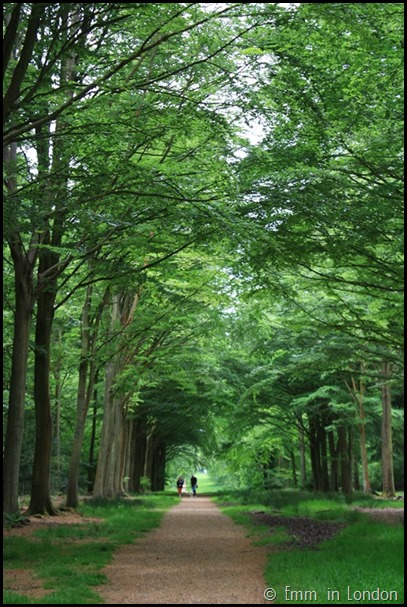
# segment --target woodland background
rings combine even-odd
[[[69,506],[77,506],[79,491],[109,498],[127,491],[161,490],[183,468],[209,467],[214,475],[240,487],[305,487],[324,492],[378,491],[390,497],[403,488],[403,29],[403,4],[394,3],[189,3],[5,3],[3,7],[4,148],[4,513],[19,512],[19,494],[30,493],[29,513],[56,513],[51,494],[63,492]]]

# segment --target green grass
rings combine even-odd
[[[309,516],[322,520],[334,520],[339,521],[362,520],[366,517],[353,510],[357,507],[372,508],[404,508],[404,502],[400,501],[377,498],[359,493],[354,495],[350,498],[336,493],[325,494],[302,490],[283,489],[283,490],[260,491],[240,490],[222,492],[216,499],[217,503],[240,504],[250,507],[254,504],[260,505],[260,509],[267,507],[270,511],[288,516]]]
[[[332,499],[314,499],[291,504],[283,506],[280,511],[282,515],[286,516],[309,517],[319,520],[328,520],[340,522],[353,521],[364,519],[364,515],[354,510],[353,507],[345,503],[336,501]]]
[[[284,526],[283,525],[272,529],[269,526],[265,525],[254,524],[251,520],[249,514],[252,511],[264,510],[261,505],[252,504],[249,507],[240,505],[228,506],[221,506],[221,510],[233,519],[235,523],[242,525],[246,528],[246,535],[251,540],[254,545],[265,546],[279,546],[289,539],[289,537]]]
[[[278,594],[274,604],[292,603],[297,604],[389,603],[404,604],[403,572],[403,527],[399,525],[388,525],[367,520],[365,515],[355,512],[353,506],[375,507],[403,507],[403,503],[360,496],[348,503],[343,497],[316,495],[310,492],[274,491],[268,493],[226,492],[217,486],[208,475],[198,474],[198,494],[212,493],[224,511],[239,524],[244,525],[252,542],[267,547],[270,551],[265,574],[265,588],[274,588]],[[91,501],[82,504],[80,509],[84,516],[100,518],[104,521],[80,525],[53,525],[37,531],[32,539],[17,537],[6,537],[4,541],[4,565],[6,569],[25,569],[41,579],[49,593],[38,601],[5,589],[2,604],[97,604],[102,602],[96,588],[105,582],[104,570],[117,546],[134,541],[146,532],[159,525],[163,513],[178,501],[175,488],[158,494],[149,494],[133,500]],[[283,545],[289,536],[284,525],[272,529],[265,525],[253,525],[247,513],[252,510],[262,511],[285,516],[309,516],[320,520],[345,521],[348,525],[332,539],[321,544],[317,550],[288,549]],[[377,587],[386,592],[397,592],[397,598],[365,598],[357,593],[376,591]]]
[[[33,575],[43,580],[43,586],[51,592],[39,600],[29,599],[22,594],[5,589],[3,597],[3,604],[95,604],[103,602],[94,588],[106,582],[102,569],[110,562],[113,552],[118,546],[135,541],[146,532],[158,526],[165,511],[178,502],[176,496],[160,495],[150,495],[132,500],[122,500],[95,502],[90,501],[81,505],[80,510],[84,516],[101,518],[104,522],[95,522],[79,525],[50,525],[43,529],[35,531],[32,538],[12,536],[4,538],[3,549],[4,569],[28,569]]]
[[[203,494],[216,494],[221,491],[221,487],[218,486],[215,480],[211,478],[209,474],[199,473],[195,473],[198,481],[198,493]]]
[[[404,604],[404,528],[401,524],[391,525],[369,520],[366,515],[354,511],[353,506],[375,507],[399,507],[401,503],[390,500],[377,500],[373,498],[359,498],[349,504],[342,498],[316,496],[311,493],[287,491],[271,492],[267,499],[269,505],[265,506],[264,502],[250,502],[246,493],[235,492],[216,498],[223,511],[237,523],[245,526],[249,538],[257,545],[265,545],[271,548],[265,572],[265,588],[273,588],[278,595],[273,604],[332,604],[370,604],[376,603]],[[253,510],[284,516],[305,516],[320,520],[348,523],[333,539],[323,542],[315,550],[286,548],[283,544],[288,537],[282,518],[282,525],[276,528],[254,525],[247,513]]]
[[[403,563],[403,532],[400,526],[369,522],[350,525],[343,530],[334,539],[321,543],[318,550],[289,550],[272,554],[269,559],[265,575],[267,586],[275,589],[277,593],[276,604],[292,603],[305,604],[312,602],[319,604],[338,603],[360,604],[382,603],[382,601],[368,599],[367,595],[357,593],[372,592],[379,588],[383,591],[397,593],[397,597],[383,602],[395,604],[404,604]],[[306,591],[316,594],[305,595]]]

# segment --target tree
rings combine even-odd
[[[382,406],[383,410],[382,429],[382,459],[383,481],[383,495],[386,497],[395,497],[395,491],[393,467],[393,452],[392,429],[392,418],[391,399],[389,383],[390,375],[390,363],[385,359],[382,364],[381,374],[382,376]]]
[[[66,502],[68,507],[78,507],[78,489],[81,455],[87,415],[94,391],[98,370],[96,356],[98,337],[103,313],[108,303],[109,291],[105,291],[96,306],[92,304],[92,295],[95,299],[94,285],[88,285],[82,311],[81,322],[81,344],[80,361],[78,371],[78,384],[76,404],[76,425],[70,460],[68,476],[67,498]]]
[[[248,156],[241,161],[241,210],[251,237],[246,242],[246,252],[260,284],[275,284],[275,266],[280,269],[294,267],[312,283],[321,285],[337,298],[339,308],[346,305],[346,323],[363,331],[364,335],[392,347],[402,344],[402,329],[397,311],[402,302],[403,260],[401,247],[403,190],[401,164],[403,144],[402,111],[402,13],[399,5],[325,5],[301,4],[288,14],[285,26],[273,31],[269,29],[257,30],[254,38],[258,44],[250,58],[261,72],[263,85],[253,91],[252,100],[263,120],[265,136],[259,144],[248,149]],[[366,319],[346,296],[348,292],[358,293],[369,301],[376,317]]]
[[[86,418],[92,397],[95,407],[104,381],[106,407],[96,491],[102,496],[123,492],[125,477],[136,490],[147,474],[153,488],[163,487],[167,462],[182,451],[195,451],[185,432],[203,449],[202,436],[222,435],[218,450],[228,454],[242,479],[247,477],[245,466],[231,444],[236,436],[245,447],[255,443],[260,484],[274,478],[295,483],[299,463],[303,482],[311,464],[315,487],[350,490],[359,437],[366,481],[366,455],[378,447],[371,432],[379,403],[377,385],[382,385],[383,421],[386,484],[391,492],[390,385],[397,402],[401,370],[402,323],[398,311],[402,302],[401,87],[401,12],[398,4],[207,5],[195,4],[6,4],[4,24],[4,132],[6,277],[16,301],[6,310],[14,328],[7,336],[9,395],[4,458],[4,511],[18,511],[18,483],[25,400],[31,417],[31,387],[33,382],[38,423],[31,512],[55,512],[50,499],[52,368],[60,402],[67,402],[59,379],[65,363],[52,348],[55,318],[64,336],[70,332],[64,314],[82,323],[78,376],[66,389],[77,394],[76,428],[69,475],[69,504],[76,505],[81,453],[89,438],[95,451],[100,425],[94,414],[92,429]],[[243,126],[263,125],[258,144],[245,139]],[[27,366],[30,338],[34,344],[34,380]],[[378,371],[384,360],[391,365],[391,380]],[[199,422],[199,435],[189,430],[194,416]],[[200,385],[190,374],[206,375]],[[358,372],[362,360],[368,375]],[[214,319],[223,304],[223,318]]]
[[[16,511],[19,452],[21,448],[27,351],[33,305],[38,300],[43,323],[47,317],[48,326],[45,334],[40,327],[37,333],[38,346],[48,351],[52,320],[52,301],[61,282],[57,280],[70,265],[80,266],[87,257],[93,255],[117,237],[134,216],[138,225],[152,219],[143,202],[134,209],[133,200],[162,198],[151,216],[162,217],[167,214],[162,197],[165,192],[165,205],[174,200],[185,205],[205,203],[207,199],[194,184],[185,195],[186,175],[181,175],[174,194],[174,186],[158,168],[174,149],[174,156],[195,154],[201,144],[191,136],[189,150],[175,149],[174,138],[154,129],[145,133],[139,124],[136,141],[131,142],[131,132],[122,140],[120,136],[128,122],[99,122],[105,131],[102,149],[100,130],[98,152],[109,156],[110,162],[96,192],[92,187],[101,172],[92,170],[95,148],[87,148],[88,129],[95,129],[94,115],[103,106],[103,116],[110,115],[110,100],[120,97],[136,116],[146,109],[146,95],[152,87],[151,99],[156,103],[165,98],[169,107],[172,101],[165,87],[160,91],[160,83],[174,81],[176,91],[174,109],[186,101],[185,92],[194,84],[193,72],[206,65],[209,80],[223,71],[209,60],[223,53],[239,33],[239,27],[230,27],[226,41],[206,37],[205,27],[235,7],[207,13],[198,6],[170,5],[146,5],[143,12],[133,13],[132,6],[120,4],[81,4],[6,5],[4,132],[6,179],[8,194],[6,202],[7,217],[14,218],[5,226],[16,277],[16,320],[8,424],[5,449],[5,511]],[[50,425],[47,381],[49,352],[44,356],[37,351],[37,396],[39,415],[46,426]],[[168,60],[168,50],[184,36],[190,42],[179,55],[176,66]],[[155,166],[140,171],[135,164],[148,153],[156,158]],[[52,510],[46,495],[33,501],[31,509]],[[102,208],[122,198],[121,204],[113,205],[112,224]],[[121,37],[125,28],[131,36],[131,45],[122,46]],[[95,216],[103,221],[90,235],[87,229],[90,224],[94,227]],[[110,147],[113,124],[117,138],[113,155]],[[42,476],[46,475],[48,456],[42,453],[38,457],[44,461]],[[117,178],[117,167],[124,164],[130,173],[122,171]],[[189,33],[194,31],[204,46],[199,45]],[[189,71],[192,76],[183,83],[181,76]],[[34,275],[38,264],[38,280],[34,285]],[[121,116],[117,105],[112,116]],[[191,104],[197,103],[192,92]],[[30,158],[35,150],[36,160]],[[57,197],[54,187],[60,188]]]

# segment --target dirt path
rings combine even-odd
[[[98,592],[108,604],[266,604],[264,597],[265,584],[263,574],[266,557],[266,549],[253,546],[245,534],[245,530],[220,511],[210,498],[199,496],[195,498],[183,497],[177,505],[165,514],[160,527],[147,534],[134,545],[127,545],[116,551],[112,562],[104,571],[108,578],[108,584],[97,588]]]

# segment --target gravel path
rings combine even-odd
[[[220,511],[210,498],[199,496],[197,498],[183,497],[178,504],[164,515],[161,525],[132,545],[126,545],[116,551],[112,562],[104,571],[108,578],[108,584],[96,588],[107,604],[266,604],[263,594],[265,589],[263,574],[266,557],[265,548],[253,546],[245,534],[245,530]]]

